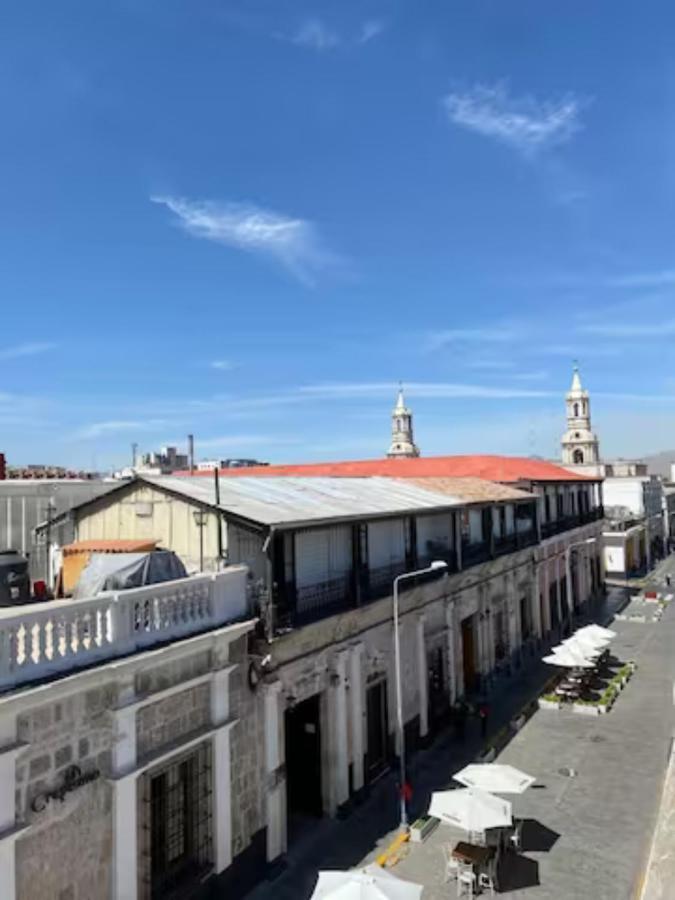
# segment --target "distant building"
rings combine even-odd
[[[162,447],[159,452],[153,452],[141,455],[140,464],[137,462],[135,467],[137,471],[153,470],[157,470],[156,474],[170,474],[175,471],[184,469],[189,466],[189,459],[187,454],[179,453],[176,447],[170,446]]]
[[[406,407],[402,386],[399,390],[396,404],[392,414],[392,440],[387,455],[389,457],[415,458],[420,456],[420,450],[414,442],[412,415],[412,410]]]
[[[217,469],[240,468],[247,468],[270,465],[268,463],[248,458],[228,459],[214,459],[201,461],[196,464],[196,468],[198,472],[213,471]]]

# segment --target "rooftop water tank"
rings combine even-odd
[[[5,607],[31,602],[30,589],[30,582],[28,572],[28,560],[17,551],[9,549],[0,551],[0,607]]]

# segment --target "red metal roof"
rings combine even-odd
[[[369,460],[317,463],[221,469],[221,475],[227,477],[266,476],[333,476],[338,477],[385,476],[402,478],[447,477],[475,477],[495,482],[510,483],[525,481],[537,482],[550,481],[558,482],[563,481],[575,482],[599,479],[588,479],[547,461],[537,459],[491,455],[391,458]],[[213,472],[194,472],[195,476],[213,476]],[[175,474],[189,475],[189,471]]]

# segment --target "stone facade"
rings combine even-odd
[[[137,712],[136,725],[137,733],[136,742],[138,758],[142,760],[168,745],[176,744],[193,733],[207,727],[210,721],[210,684],[206,683],[190,688],[143,707]]]
[[[112,832],[111,805],[111,787],[104,777],[109,776],[112,738],[111,723],[107,714],[113,695],[112,687],[100,687],[34,709],[18,717],[17,738],[30,744],[29,748],[18,757],[16,771],[16,819],[30,824],[31,830],[16,843],[17,900],[90,900],[109,897]],[[76,764],[85,776],[99,770],[102,777],[67,794],[63,801],[53,800],[37,813],[30,806],[36,797],[63,784],[66,770]]]

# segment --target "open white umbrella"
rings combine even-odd
[[[549,655],[544,657],[543,661],[548,664],[566,668],[593,668],[595,664],[590,660],[574,652],[567,647],[563,647],[562,649]]]
[[[350,871],[321,871],[311,900],[421,900],[423,887],[400,879],[378,866],[370,865],[363,869]]]
[[[611,638],[596,635],[591,632],[577,631],[571,637],[566,640],[573,641],[585,647],[595,648],[603,650],[611,643]]]
[[[537,779],[510,765],[493,763],[471,764],[453,775],[453,779],[465,785],[470,788],[474,788],[491,793],[521,794],[531,786]]]
[[[433,792],[428,814],[448,824],[468,832],[482,832],[487,829],[510,826],[512,822],[512,808],[511,803],[493,795],[473,788],[465,788],[452,791]]]
[[[605,637],[611,639],[617,636],[616,632],[602,626],[592,623],[577,630],[576,634],[590,634],[596,636]]]
[[[589,658],[596,658],[602,654],[605,648],[604,644],[603,646],[586,641],[583,637],[578,637],[576,635],[563,641],[562,645],[568,648],[582,656]]]

